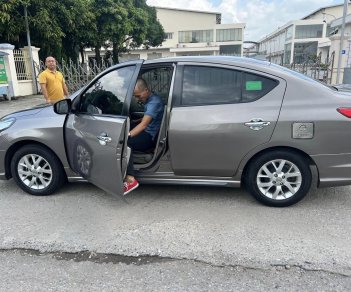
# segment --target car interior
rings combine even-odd
[[[146,67],[142,68],[138,78],[142,78],[146,81],[152,92],[161,97],[165,107],[161,125],[157,138],[155,149],[150,149],[144,152],[134,151],[134,166],[136,170],[151,168],[165,152],[167,147],[166,138],[167,140],[167,107],[173,71],[173,65],[157,67]],[[130,106],[129,114],[131,121],[141,119],[144,114],[144,105],[138,102],[134,96]]]

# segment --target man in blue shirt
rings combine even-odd
[[[152,93],[144,79],[138,79],[134,89],[134,95],[140,102],[144,103],[145,110],[144,115],[139,124],[130,131],[128,135],[128,147],[130,147],[132,151],[128,165],[126,177],[124,181],[124,195],[137,188],[140,185],[134,176],[133,155],[133,151],[144,151],[154,147],[157,140],[157,136],[161,125],[164,109],[164,105],[160,97]]]

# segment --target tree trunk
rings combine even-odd
[[[118,64],[119,62],[119,51],[118,44],[114,42],[113,41],[113,45],[112,56],[113,62],[114,64]]]
[[[82,64],[85,64],[84,51],[84,46],[80,46],[79,48],[81,56],[82,62]]]
[[[101,61],[100,46],[101,48],[100,44],[96,44],[95,47],[95,57],[97,65],[97,66],[101,67]]]
[[[84,48],[85,47],[81,46],[79,48],[80,55],[82,59],[82,64],[86,63],[85,62],[84,55]]]

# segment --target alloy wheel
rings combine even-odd
[[[53,172],[51,166],[46,159],[39,155],[35,154],[27,154],[22,157],[19,161],[17,168],[18,175],[20,179],[25,185],[31,189],[36,190],[41,190],[47,188],[50,184],[52,180],[53,176]]]
[[[283,159],[277,159],[269,161],[262,166],[259,170],[257,174],[256,182],[259,190],[263,195],[270,199],[277,200],[284,200],[289,198],[295,195],[298,191],[302,183],[302,176],[299,168],[293,163],[287,160]]]

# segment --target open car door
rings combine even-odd
[[[128,111],[134,88],[141,65],[143,61],[142,60],[132,63],[126,63],[106,71],[92,81],[80,95],[73,101],[71,113],[68,114],[65,126],[65,141],[67,154],[70,165],[72,169],[90,182],[102,189],[112,194],[123,194],[123,180],[128,163],[130,151],[127,145],[129,125]]]

